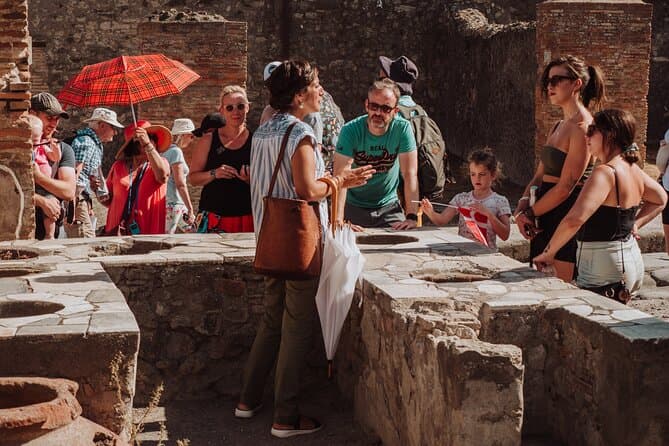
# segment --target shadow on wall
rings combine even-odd
[[[524,184],[530,179],[535,166],[534,155],[534,93],[536,64],[531,51],[534,47],[535,27],[534,22],[522,22],[506,25],[489,23],[486,17],[476,9],[453,10],[443,39],[447,41],[445,59],[451,61],[450,65],[438,67],[442,70],[433,79],[440,79],[449,87],[444,90],[442,113],[437,115],[438,122],[445,123],[448,151],[465,160],[469,152],[489,145],[493,149],[504,167],[503,171],[510,181],[517,184]]]

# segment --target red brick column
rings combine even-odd
[[[581,56],[591,65],[599,65],[605,74],[608,101],[604,106],[608,108],[622,108],[631,112],[637,120],[637,142],[641,149],[642,157],[645,161],[648,105],[647,98],[649,83],[652,5],[638,0],[592,1],[582,0],[549,0],[537,5],[536,54],[538,79],[545,65],[552,59],[561,55],[571,54]],[[545,142],[549,131],[561,115],[560,109],[551,105],[541,95],[540,87],[537,82],[535,98],[535,114],[536,128],[535,155]]]
[[[29,68],[31,61],[31,44],[28,29],[28,9],[26,0],[0,0],[0,57],[0,201],[2,208],[0,215],[0,240],[10,240],[20,238],[30,238],[34,236],[34,212],[33,201],[34,185],[32,174],[30,131],[27,125],[17,120],[19,116],[28,110],[30,105],[29,81],[30,77]]]

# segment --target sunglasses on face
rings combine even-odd
[[[550,85],[550,86],[554,87],[564,80],[574,80],[574,78],[570,76],[560,75],[555,75],[548,78],[545,81],[545,85],[546,87]]]
[[[239,103],[235,105],[229,104],[224,107],[226,111],[231,112],[236,108],[239,111],[241,111],[245,109],[246,108],[246,104],[244,103]]]
[[[368,107],[370,111],[377,112],[382,112],[383,114],[387,114],[391,113],[394,109],[394,107],[391,107],[387,105],[382,105],[374,102],[368,101],[367,103],[367,107]]]

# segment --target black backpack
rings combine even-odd
[[[399,111],[402,117],[408,120],[411,124],[417,144],[419,193],[421,198],[435,199],[440,197],[446,182],[453,183],[455,182],[451,174],[445,149],[445,143],[440,130],[435,121],[430,118],[422,107],[418,105],[412,106],[399,105]]]

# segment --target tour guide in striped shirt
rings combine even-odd
[[[382,79],[374,82],[368,91],[368,96],[364,103],[368,113],[345,124],[338,139],[334,163],[334,171],[336,175],[353,162],[354,167],[370,165],[377,171],[364,186],[339,194],[339,215],[342,220],[346,219],[359,226],[366,227],[385,227],[390,226],[399,230],[416,228],[418,191],[416,143],[410,123],[397,114],[400,94],[398,86],[389,79]],[[403,179],[406,210],[405,215],[397,195],[400,173]]]

